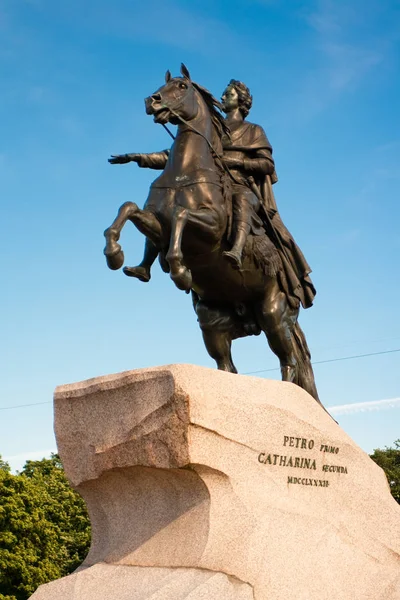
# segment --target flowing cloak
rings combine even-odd
[[[309,275],[311,270],[302,252],[283,223],[276,206],[272,185],[278,181],[272,156],[272,148],[262,127],[252,123],[244,121],[242,126],[232,132],[230,140],[226,139],[223,140],[224,153],[233,155],[237,152],[244,154],[244,169],[247,176],[253,176],[260,196],[263,200],[263,209],[259,215],[264,223],[265,229],[269,237],[274,244],[280,256],[283,268],[279,275],[281,285],[291,306],[297,307],[300,301],[304,309],[312,306],[316,291]],[[266,159],[271,163],[271,175],[260,174],[259,161]]]

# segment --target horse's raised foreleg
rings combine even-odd
[[[170,266],[170,275],[178,288],[189,292],[192,284],[192,276],[190,271],[185,265],[183,261],[182,244],[183,233],[187,224],[190,224],[190,234],[203,241],[204,245],[209,247],[214,245],[221,237],[224,230],[224,226],[218,211],[201,209],[197,210],[193,210],[185,207],[180,204],[175,208],[172,220],[171,227],[171,233],[169,249],[166,258]],[[185,192],[183,200],[190,204],[191,197],[189,192]],[[206,188],[204,194],[210,191]]]
[[[124,257],[121,247],[117,242],[119,239],[121,231],[123,227],[129,218],[136,206],[132,203],[128,202],[122,205],[119,210],[116,218],[111,225],[111,226],[104,231],[104,235],[106,239],[106,245],[104,249],[104,254],[106,257],[107,264],[110,269],[115,270],[119,269],[123,265]]]
[[[151,268],[157,257],[159,253],[158,249],[148,237],[146,237],[144,254],[142,260],[140,264],[134,267],[124,267],[123,271],[126,276],[138,278],[141,282],[149,282],[151,277]]]
[[[128,220],[134,223],[137,228],[157,246],[160,242],[161,236],[161,225],[155,216],[150,212],[139,209],[135,203],[127,202],[120,207],[116,218],[109,228],[105,230],[106,245],[104,251],[109,268],[115,270],[121,268],[124,261],[124,256],[121,247],[118,243],[121,231]]]
[[[190,270],[183,264],[183,255],[181,247],[183,234],[189,215],[189,210],[178,205],[175,209],[171,225],[171,232],[170,243],[166,259],[170,267],[170,276],[178,288],[189,293],[192,283],[192,278]]]

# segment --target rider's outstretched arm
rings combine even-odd
[[[130,162],[136,162],[140,167],[161,170],[165,168],[168,158],[169,154],[169,150],[165,150],[161,152],[149,153],[130,153],[119,155],[113,155],[107,160],[111,164],[126,164]]]
[[[140,168],[148,168],[160,170],[164,169],[166,165],[168,158],[169,154],[169,150],[165,150],[161,152],[150,153],[144,154],[136,154],[137,159],[135,160]]]

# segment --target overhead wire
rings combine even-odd
[[[400,348],[398,349],[369,353],[357,355],[342,357],[335,358],[318,361],[313,361],[310,363],[314,366],[315,365],[342,361],[367,357],[380,355],[393,353],[400,352]],[[280,369],[278,366],[273,368],[260,370],[250,372],[242,373],[246,375],[275,371],[279,371]]]
[[[52,401],[43,401],[45,402],[31,403],[32,404],[17,405],[4,407],[0,407],[0,410],[7,410],[21,408],[29,407],[34,406],[42,405],[52,403]]]
[[[311,365],[316,365],[343,361],[368,357],[388,354],[400,352],[400,348],[397,349],[356,355],[335,358],[312,362]],[[9,410],[22,408],[35,406],[48,404],[52,404],[52,401],[45,401],[43,402],[34,403],[12,406],[0,407],[0,410]],[[280,369],[278,366],[273,368],[265,369],[243,373],[243,375],[250,375],[255,374],[275,371],[279,371]]]

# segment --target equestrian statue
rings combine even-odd
[[[153,262],[158,258],[163,270],[168,273],[179,289],[191,294],[206,348],[220,370],[237,373],[231,354],[231,344],[234,339],[264,332],[270,347],[279,359],[283,381],[293,382],[307,391],[319,402],[307,342],[298,322],[300,306],[311,307],[316,292],[309,275],[311,271],[301,251],[280,218],[272,188],[277,179],[271,146],[262,127],[246,120],[252,104],[252,97],[246,84],[232,79],[223,93],[221,103],[206,89],[192,80],[187,68],[182,64],[180,77],[174,77],[167,71],[164,85],[145,100],[146,113],[165,127],[168,122],[178,127],[171,149],[153,153],[113,155],[108,161],[112,164],[135,162],[141,167],[163,171],[151,185],[149,195],[142,210],[133,202],[123,203],[113,224],[105,232],[106,244],[104,252],[109,268],[115,270],[123,267],[124,255],[118,240],[123,226],[130,220],[146,238],[143,260],[138,266],[123,268],[124,274],[149,283]]]

